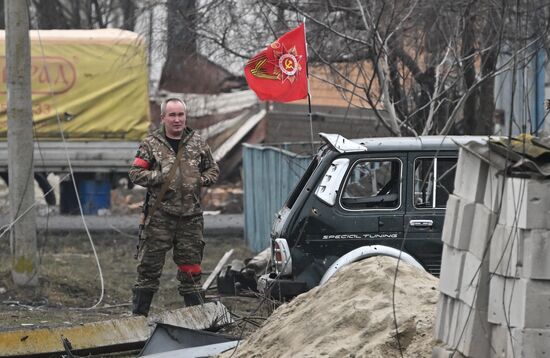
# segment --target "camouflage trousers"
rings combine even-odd
[[[134,287],[149,289],[157,292],[167,252],[173,249],[173,260],[178,268],[176,276],[179,282],[178,290],[181,295],[199,290],[201,281],[201,272],[200,265],[202,261],[204,247],[203,234],[203,219],[202,215],[183,217],[174,216],[157,210],[144,229],[144,242],[138,257],[139,263],[137,267],[138,277]]]

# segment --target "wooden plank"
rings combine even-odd
[[[220,260],[212,272],[204,283],[202,287],[202,289],[206,291],[218,275],[221,270],[227,261],[228,261],[234,250],[232,249],[228,251],[227,251]]]
[[[215,114],[222,114],[236,112],[253,106],[259,103],[258,98],[252,90],[243,90],[243,91],[215,94],[174,93],[167,91],[160,91],[159,95],[151,98],[159,105],[165,99],[171,97],[176,97],[183,98],[187,105],[188,109],[188,117],[200,117]]]
[[[220,161],[233,147],[240,143],[243,137],[248,133],[264,118],[267,112],[264,108],[257,113],[249,117],[246,123],[242,126],[227,140],[214,151],[213,156],[216,161]]]

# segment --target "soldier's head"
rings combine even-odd
[[[165,100],[161,105],[161,120],[165,127],[165,131],[166,135],[170,138],[176,139],[180,139],[184,130],[186,126],[186,114],[187,108],[185,102],[179,98],[172,97]]]

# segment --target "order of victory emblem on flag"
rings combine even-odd
[[[254,91],[261,100],[269,100],[281,102],[289,102],[307,97],[308,92],[306,68],[307,61],[304,23],[293,30],[288,32],[272,43],[264,50],[249,60],[245,67],[245,76],[250,88]]]

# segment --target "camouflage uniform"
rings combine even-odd
[[[158,290],[160,278],[165,260],[166,252],[173,248],[173,259],[178,267],[177,279],[181,282],[178,288],[181,295],[200,289],[201,264],[204,246],[202,238],[203,228],[202,210],[200,204],[201,188],[215,183],[219,174],[219,168],[214,160],[210,149],[192,129],[186,127],[179,145],[184,146],[181,161],[175,164],[176,154],[166,139],[163,126],[150,135],[141,143],[129,175],[133,183],[147,187],[150,194],[148,206],[150,211],[158,198],[162,185],[168,178],[168,173],[173,165],[178,165],[176,172],[157,210],[146,219],[144,231],[144,244],[139,255],[138,276],[134,289],[147,289],[153,292]]]

